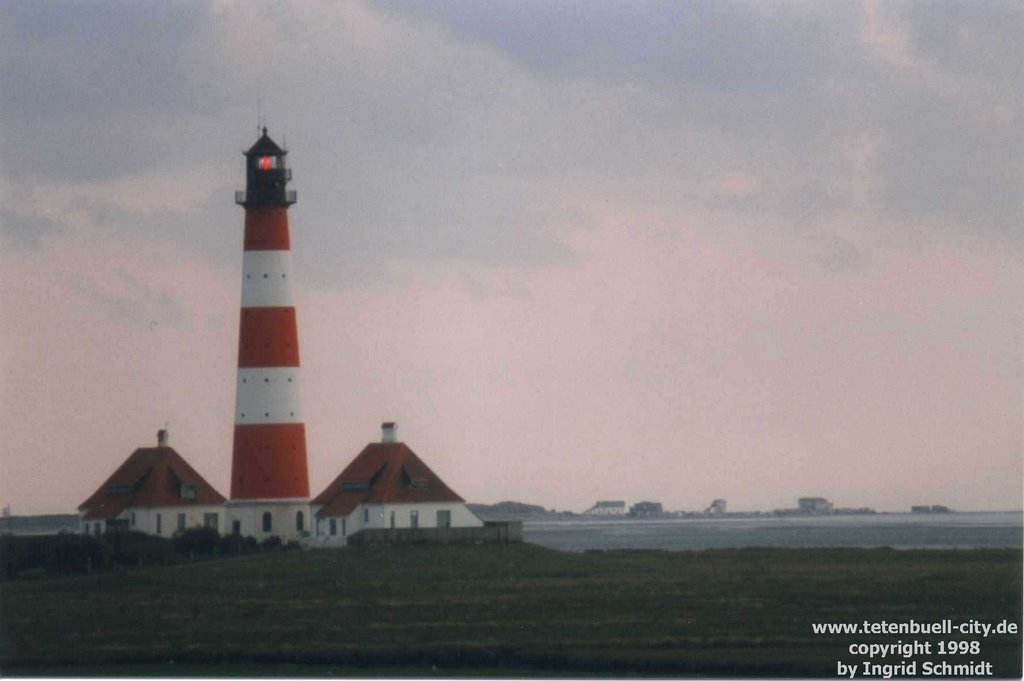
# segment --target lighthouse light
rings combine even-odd
[[[276,166],[275,160],[268,156],[259,157],[258,166],[260,170],[268,170]]]

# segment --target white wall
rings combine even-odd
[[[164,537],[171,537],[179,528],[179,516],[184,516],[184,529],[191,529],[205,526],[205,515],[211,513],[217,516],[216,528],[221,534],[225,534],[225,511],[223,505],[206,505],[202,506],[177,506],[142,508],[130,508],[119,514],[118,519],[128,520],[128,529]],[[161,518],[159,533],[157,529],[157,515]],[[135,517],[132,524],[132,513]]]
[[[298,540],[307,535],[312,535],[315,529],[312,525],[313,518],[309,502],[304,500],[267,501],[229,501],[225,506],[225,522],[221,531],[225,534],[231,534],[233,530],[233,521],[240,522],[240,536],[251,536],[261,541],[277,535],[282,541]],[[268,533],[263,530],[263,514],[267,512],[271,513],[271,529]],[[303,515],[303,532],[297,530],[296,515],[300,511]]]
[[[104,534],[106,527],[106,523],[102,520],[94,520],[86,521],[84,520],[85,512],[80,512],[80,533],[95,536],[98,534]],[[95,528],[99,527],[98,533]]]
[[[179,515],[184,515],[184,528],[188,529],[205,526],[205,514],[212,513],[217,516],[217,529],[221,534],[225,533],[225,510],[223,505],[205,505],[203,506],[177,506],[140,508],[130,507],[119,514],[115,519],[125,521],[129,530],[170,538],[179,528]],[[101,520],[82,520],[80,527],[81,533],[95,536],[97,524],[100,528],[100,535],[106,531],[106,522]],[[157,515],[161,518],[159,532],[157,530]]]
[[[411,528],[411,511],[417,511],[419,516],[418,528],[437,528],[437,511],[447,511],[451,512],[451,527],[481,527],[484,523],[478,518],[461,502],[435,503],[367,504],[358,506],[354,511],[346,516],[333,516],[336,522],[337,534],[330,536],[330,517],[321,518],[315,528],[314,543],[334,546],[345,545],[347,537],[363,529],[385,529],[390,528],[391,511],[395,513],[395,528]],[[345,531],[343,535],[343,517]]]

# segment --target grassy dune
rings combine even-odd
[[[881,636],[814,636],[811,622],[971,620],[1021,622],[1022,578],[1020,550],[935,551],[750,549],[697,552],[608,552],[572,554],[526,545],[373,547],[266,554],[112,574],[0,584],[0,670],[6,674],[265,675],[278,671],[289,676],[363,675],[444,675],[737,674],[835,676],[836,660],[852,660],[845,652],[850,642],[880,642]],[[997,676],[1021,677],[1020,635],[985,639],[978,659],[992,662]]]

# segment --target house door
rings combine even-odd
[[[451,528],[451,514],[450,510],[437,510],[437,527],[442,528]]]
[[[239,536],[241,532],[240,524],[240,520],[233,520],[232,525],[232,535]]]

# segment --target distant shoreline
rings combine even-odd
[[[614,522],[687,521],[714,521],[772,519],[804,519],[850,517],[880,517],[905,516],[937,518],[947,516],[990,514],[1016,514],[1024,516],[1024,510],[974,511],[951,510],[946,512],[878,511],[849,511],[842,509],[826,513],[803,513],[787,510],[730,512],[719,514],[707,514],[699,512],[669,512],[658,515],[639,516],[621,515],[590,515],[568,511],[547,511],[538,506],[522,504],[523,509],[507,509],[508,502],[492,505],[470,503],[466,505],[483,521],[507,521],[514,520],[532,523],[545,523],[571,521],[601,523]],[[31,535],[56,534],[62,532],[78,532],[80,528],[79,516],[75,514],[39,514],[35,515],[13,515],[0,519],[0,534]]]

